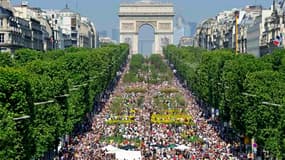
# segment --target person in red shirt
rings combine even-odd
[[[191,160],[195,160],[196,159],[195,155],[192,155],[191,158]]]

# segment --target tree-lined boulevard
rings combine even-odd
[[[91,131],[75,137],[74,143],[69,145],[62,154],[63,159],[70,159],[71,157],[75,159],[100,159],[107,157],[111,159],[121,153],[125,153],[124,159],[132,159],[126,150],[137,151],[141,151],[142,159],[201,159],[205,158],[216,159],[228,159],[231,155],[230,144],[220,138],[216,126],[209,125],[210,119],[205,119],[202,112],[191,93],[182,87],[160,55],[151,55],[150,58],[145,58],[141,55],[133,55],[129,65],[126,69],[121,80],[110,97],[103,110],[100,114],[95,116]],[[117,151],[110,150],[110,146],[116,147]]]
[[[284,74],[285,62],[284,50],[276,50],[272,55],[268,55],[258,59],[248,55],[236,55],[230,50],[207,51],[200,48],[167,46],[164,50],[164,55],[153,54],[149,57],[144,57],[140,54],[128,56],[128,45],[108,45],[99,49],[82,49],[72,48],[65,50],[52,51],[44,53],[25,49],[17,51],[12,58],[7,54],[1,54],[0,83],[0,159],[50,159],[54,158],[65,159],[112,159],[116,156],[127,158],[138,155],[143,159],[254,159],[258,157],[264,159],[273,158],[283,159],[285,154],[284,142],[284,129],[285,110],[284,106],[285,84]]]
[[[285,147],[285,127],[284,129],[285,111],[284,98],[285,92],[284,88],[285,84],[284,77],[285,58],[284,49],[276,49],[273,53],[260,58],[256,58],[247,54],[240,54],[236,55],[230,50],[222,50],[208,51],[197,48],[178,48],[174,46],[168,46],[164,52],[167,58],[175,67],[180,78],[184,83],[198,98],[200,106],[204,108],[204,112],[211,114],[211,112],[218,115],[217,120],[220,124],[225,126],[225,130],[228,135],[227,137],[241,144],[240,150],[243,152],[253,153],[254,158],[260,157],[263,159],[273,158],[284,159]]]
[[[46,53],[24,49],[16,52],[12,60],[9,53],[0,55],[2,60],[0,71],[0,159],[6,160],[13,159],[37,159],[42,158],[45,154],[47,159],[52,156],[46,153],[51,153],[59,146],[59,138],[74,134],[84,130],[81,123],[91,119],[92,114],[98,112],[100,109],[98,104],[106,91],[116,80],[117,72],[126,62],[128,51],[127,45],[121,45],[119,46],[110,46],[98,49],[82,49],[72,48],[64,50],[51,51]]]

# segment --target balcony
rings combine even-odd
[[[15,48],[19,48],[24,47],[24,44],[18,41],[6,40],[8,41],[6,41],[2,43],[0,41],[0,47]]]

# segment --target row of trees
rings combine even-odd
[[[167,65],[163,60],[162,56],[158,54],[152,54],[149,58],[149,63],[151,64],[150,66],[150,70],[151,74],[149,79],[149,83],[155,84],[159,84],[165,81],[169,82],[171,81],[173,77],[173,73],[172,72]]]
[[[144,55],[139,54],[135,54],[134,56],[133,54],[130,60],[129,70],[127,74],[125,75],[123,79],[124,83],[131,83],[140,82],[144,81],[144,77],[143,73],[147,71],[147,66],[145,65],[146,59],[142,56]]]
[[[164,51],[166,57],[170,63],[174,65],[179,75],[185,82],[189,88],[206,106],[209,111],[213,107],[219,110],[219,117],[225,122],[230,122],[232,128],[240,135],[246,136],[251,138],[255,138],[259,147],[268,151],[276,157],[285,158],[285,97],[285,50],[276,50],[272,55],[268,55],[258,59],[250,55],[241,54],[236,56],[229,50],[206,51],[198,48],[177,48],[174,46],[168,46]]]
[[[132,57],[130,61],[130,68],[128,72],[125,76],[124,78],[124,82],[128,83],[141,82],[145,81],[151,84],[156,84],[161,83],[165,81],[170,81],[173,77],[173,75],[171,71],[167,66],[167,65],[164,61],[163,63],[163,58],[158,54],[152,54],[150,57],[146,58],[141,54],[134,54],[136,55],[132,55]]]
[[[124,77],[123,81],[125,82],[123,83],[131,83],[140,82],[144,81],[143,73],[147,71],[147,66],[145,65],[146,61],[146,59],[142,56],[144,55],[139,54],[135,54],[134,56],[133,54],[130,60],[130,63],[128,72]]]
[[[117,75],[117,72],[127,60],[128,52],[128,46],[123,44],[119,46],[109,46],[98,49],[86,49],[72,48],[62,51],[53,51],[46,53],[24,49],[16,52],[12,58],[7,54],[0,54],[1,57],[0,70],[0,159],[24,159],[39,158],[50,149],[57,147],[59,139],[58,138],[71,133],[76,125],[80,124],[86,115],[94,110],[94,103],[112,82]]]

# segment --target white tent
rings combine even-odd
[[[115,151],[122,150],[118,148],[111,145],[109,145],[107,146],[102,148],[102,150],[108,150],[106,151],[114,153]]]
[[[141,152],[139,151],[117,151],[115,154],[117,159],[120,160],[140,160],[142,159],[141,154]]]
[[[183,151],[186,150],[190,149],[188,146],[184,145],[177,145],[179,146],[175,147],[175,149]]]
[[[107,146],[102,148],[102,150],[107,150],[106,154],[115,154],[116,158],[116,159],[121,160],[140,160],[142,159],[141,154],[141,152],[139,151],[128,151],[115,147],[111,145],[109,145]]]

